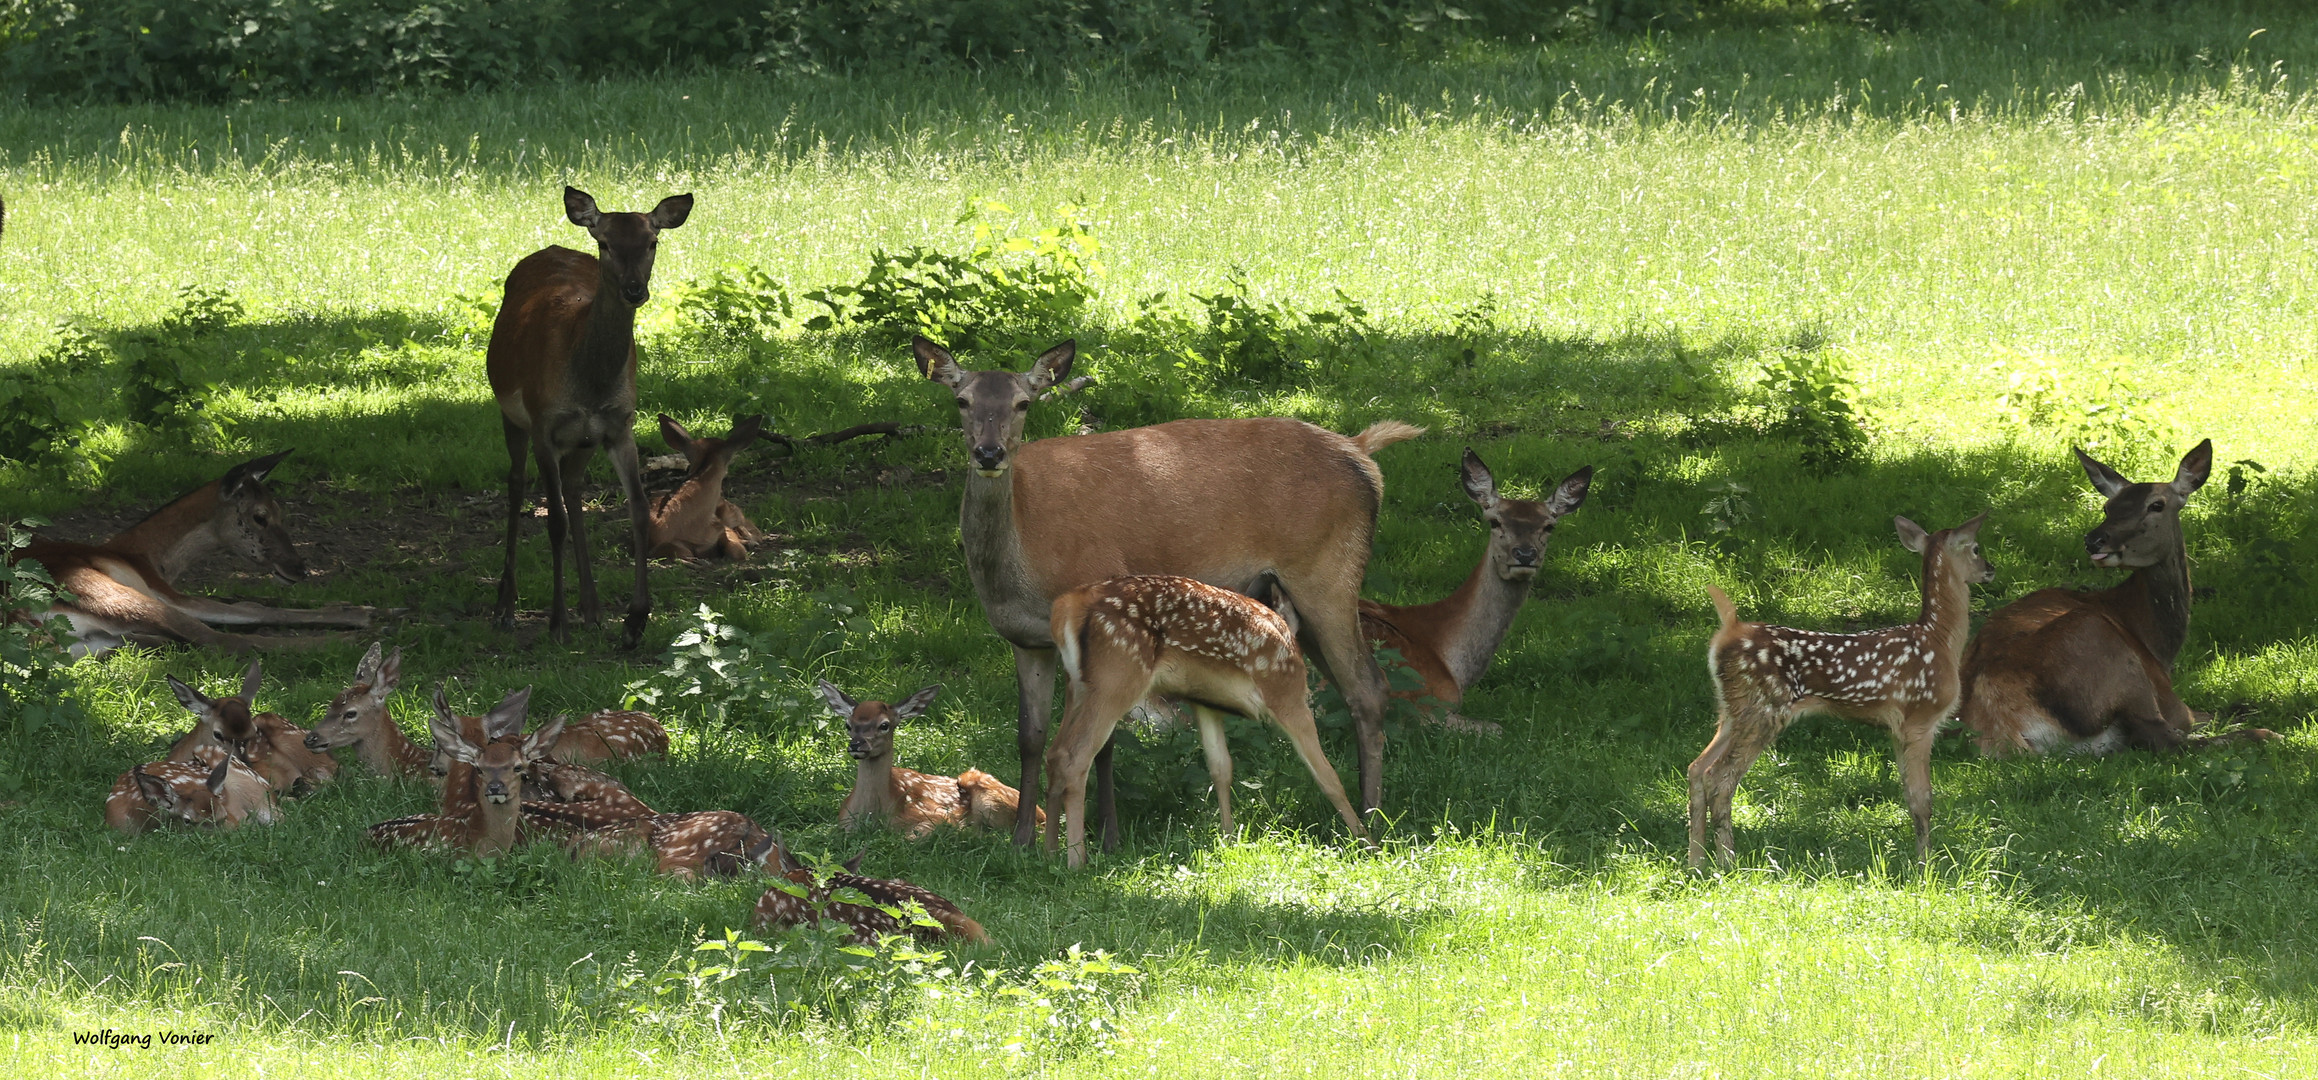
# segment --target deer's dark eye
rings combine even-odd
[[[956,398],[956,405],[961,409],[965,409],[969,407],[969,403],[967,399],[963,397]]]
[[[1019,412],[1027,411],[1030,406],[1029,400],[1018,401],[1015,405],[1015,410]]]
[[[2161,500],[2151,503],[2149,509],[2153,513],[2158,512],[2163,512],[2165,509],[2165,503]]]
[[[890,721],[880,723],[878,730],[882,732],[886,731],[890,731],[893,725]]]
[[[349,710],[342,714],[342,719],[351,721],[358,717],[358,712],[355,710]]]
[[[260,525],[266,525],[268,518],[262,511],[254,516],[254,521]]]

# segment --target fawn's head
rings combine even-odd
[[[2179,516],[2187,498],[2206,482],[2212,465],[2212,445],[2208,438],[2189,451],[2178,464],[2175,477],[2169,483],[2133,483],[2080,449],[2075,451],[2093,486],[2106,498],[2103,522],[2085,535],[2085,546],[2094,565],[2109,568],[2138,568],[2165,562],[2181,550],[2183,543]]]
[[[686,221],[694,201],[690,193],[663,198],[651,212],[600,212],[592,195],[568,185],[563,196],[569,221],[588,230],[597,243],[600,270],[606,286],[632,308],[647,302],[659,232],[679,227]]]
[[[387,702],[398,686],[402,658],[400,648],[384,656],[382,644],[374,642],[360,662],[351,685],[336,696],[304,740],[307,749],[325,751],[350,745],[382,731],[377,725],[393,723],[387,712]]]
[[[847,723],[849,755],[858,761],[872,761],[891,758],[894,731],[901,722],[922,715],[942,689],[940,683],[925,687],[900,704],[894,706],[878,700],[857,701],[826,680],[820,680],[817,685],[831,712]]]
[[[132,774],[140,794],[156,809],[189,824],[232,828],[253,817],[259,824],[271,824],[277,819],[266,782],[232,756],[224,756],[214,765],[200,782],[154,775],[141,765]]]
[[[164,676],[178,700],[197,717],[197,730],[216,742],[236,755],[246,755],[246,745],[258,734],[251,707],[261,680],[260,662],[253,660],[245,674],[238,696],[212,698],[171,676]]]
[[[1928,533],[1923,528],[1904,516],[1894,517],[1894,526],[1904,546],[1912,552],[1929,555],[1928,571],[1957,578],[1966,586],[1994,581],[1995,571],[1984,556],[1977,535],[1987,516],[1985,512],[1963,524],[1937,533]],[[1924,583],[1928,591],[1936,584],[1928,580]]]
[[[486,745],[520,732],[526,714],[531,688],[527,687],[507,695],[488,713],[480,719],[482,744]],[[437,731],[434,750],[430,758],[429,770],[437,777],[447,776],[453,763],[460,760],[440,737],[436,721],[447,718],[451,731],[461,733],[460,742],[465,743],[462,718],[450,711],[444,691],[438,686],[433,699],[436,719],[430,721],[430,731]],[[560,719],[554,726],[560,735],[562,725]]]
[[[913,337],[912,348],[924,377],[948,387],[956,398],[972,467],[985,478],[1003,476],[1022,441],[1028,412],[1039,396],[1067,377],[1075,359],[1075,341],[1066,341],[1042,354],[1027,372],[1019,374],[1002,370],[966,371],[947,350],[922,337]]]
[[[226,550],[264,569],[280,580],[291,584],[304,578],[308,572],[286,528],[284,510],[264,482],[271,471],[292,452],[287,450],[233,466],[219,481],[218,502],[211,516],[211,528]]]
[[[1465,450],[1461,476],[1466,493],[1478,504],[1491,531],[1488,563],[1503,581],[1526,581],[1536,576],[1558,518],[1580,507],[1589,490],[1592,466],[1583,466],[1564,479],[1547,499],[1535,501],[1501,497],[1492,473],[1470,446]]]
[[[512,695],[485,718],[486,743],[479,747],[464,738],[459,721],[439,692],[435,700],[436,712],[429,725],[439,748],[446,747],[452,760],[473,767],[477,801],[494,805],[521,804],[524,773],[529,765],[544,758],[564,728],[561,716],[519,740],[508,738],[520,729],[529,693],[529,687]],[[510,701],[514,702],[511,726],[502,712]]]
[[[700,475],[713,467],[727,467],[737,453],[758,439],[766,419],[762,413],[738,419],[726,437],[695,437],[677,421],[667,414],[661,414],[658,418],[663,437],[670,447],[685,457],[689,465],[687,478]]]

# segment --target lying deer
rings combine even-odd
[[[307,570],[285,528],[283,510],[263,481],[290,452],[285,451],[234,466],[219,480],[193,490],[99,545],[40,538],[7,558],[39,561],[74,601],[52,605],[49,613],[65,617],[71,628],[70,655],[101,655],[127,641],[147,643],[180,642],[240,651],[259,648],[310,646],[336,640],[337,636],[256,636],[214,630],[210,624],[241,626],[363,627],[371,619],[368,609],[297,610],[214,600],[182,593],[171,583],[210,553],[224,549],[266,569],[283,582],[304,579]]]
[[[676,878],[733,877],[748,867],[761,866],[773,842],[768,834],[747,816],[731,811],[718,810],[679,814],[660,814],[584,831],[567,842],[567,849],[574,859],[592,856],[619,857],[649,853],[654,859],[656,872]],[[575,824],[587,819],[558,807],[533,806],[532,812],[541,818]]]
[[[196,762],[166,762],[137,765],[119,777],[106,798],[106,825],[127,835],[136,835],[170,823],[233,829],[248,821],[271,825],[277,820],[269,787],[263,779],[232,755],[220,755],[212,765]]]
[[[579,820],[566,822],[586,828],[602,827],[636,819],[657,816],[658,812],[645,803],[617,778],[585,766],[562,764],[549,758],[533,764],[527,772],[526,790],[534,800],[552,803],[568,813],[580,816]]]
[[[2188,497],[2208,478],[2213,452],[2208,439],[2184,455],[2170,483],[2133,483],[2079,449],[2076,453],[2093,486],[2106,498],[2103,522],[2084,537],[2095,566],[2133,568],[2125,582],[2101,592],[2044,588],[1990,615],[1964,659],[1962,716],[1984,754],[2071,752],[2105,754],[2127,746],[2169,751],[2230,741],[2275,739],[2275,733],[2259,727],[2217,736],[2194,736],[2200,718],[2176,694],[2172,679],[2173,665],[2187,635],[2192,593],[2180,515]]]
[[[689,461],[689,469],[679,487],[653,504],[647,536],[652,557],[747,559],[749,546],[766,539],[737,505],[723,498],[722,489],[733,456],[759,438],[765,418],[761,413],[738,420],[728,436],[695,438],[671,416],[662,413],[658,418],[663,438]]]
[[[255,695],[262,681],[261,663],[253,660],[245,672],[239,693],[233,696],[212,698],[172,676],[165,675],[165,681],[182,705],[195,715],[196,725],[173,744],[167,760],[180,762],[192,760],[197,748],[218,747],[238,756],[244,746],[258,737],[258,730],[252,710]]]
[[[966,824],[986,830],[1004,832],[1012,828],[1020,809],[1019,792],[996,777],[980,770],[971,768],[956,778]],[[1037,825],[1043,830],[1048,820],[1044,809],[1032,805],[1031,812]]]
[[[1232,769],[1220,710],[1271,722],[1283,732],[1355,837],[1368,837],[1320,745],[1309,707],[1305,665],[1296,645],[1291,608],[1284,599],[1279,613],[1248,597],[1180,577],[1148,575],[1115,578],[1066,593],[1054,603],[1051,631],[1068,678],[1065,716],[1046,755],[1048,812],[1062,815],[1068,834],[1068,866],[1080,867],[1086,862],[1084,796],[1089,765],[1129,710],[1153,695],[1185,699],[1194,713],[1216,794],[1223,836],[1234,836],[1229,798]],[[1055,853],[1060,837],[1051,823],[1045,831],[1048,854]]]
[[[760,930],[819,924],[824,918],[849,928],[851,942],[868,944],[883,936],[907,934],[926,941],[950,935],[981,944],[991,940],[985,930],[946,898],[904,880],[868,878],[858,875],[861,853],[844,863],[844,871],[819,879],[773,837],[762,842],[779,856],[781,874],[788,886],[777,885],[767,890],[757,903],[751,925]],[[916,903],[938,926],[924,926],[906,917],[897,917],[883,909]],[[866,905],[833,899],[838,890],[855,890],[871,902]]]
[[[408,739],[390,715],[386,704],[398,687],[403,655],[399,648],[390,655],[382,655],[382,645],[374,642],[358,664],[353,683],[335,697],[304,741],[307,748],[320,753],[352,745],[360,762],[379,775],[411,777],[428,775],[433,751]]]
[[[978,817],[970,813],[962,779],[924,773],[894,766],[894,732],[899,723],[922,715],[942,687],[938,684],[923,688],[898,706],[875,700],[858,701],[824,679],[817,684],[830,711],[847,724],[849,754],[857,763],[857,782],[841,808],[840,822],[851,830],[873,819],[883,821],[912,841],[926,838],[937,826],[973,823],[987,828],[1010,829],[1019,799],[1018,792],[984,773],[972,771],[985,808]],[[996,811],[1002,804],[1007,817],[1002,823],[996,822]]]
[[[396,819],[370,827],[369,837],[383,847],[435,845],[466,849],[483,858],[503,854],[529,839],[523,811],[523,775],[528,766],[544,758],[547,746],[560,734],[561,720],[554,720],[526,736],[517,737],[509,729],[520,729],[529,689],[510,696],[515,705],[511,719],[502,713],[507,703],[483,719],[486,732],[502,732],[479,746],[462,735],[458,717],[452,714],[438,691],[430,729],[438,747],[446,747],[460,769],[447,779],[442,812]]]
[[[554,761],[569,765],[587,766],[602,762],[667,753],[669,742],[665,729],[653,716],[641,712],[606,709],[567,724],[562,736],[551,749],[550,756]]]
[[[1688,770],[1690,804],[1689,861],[1693,870],[1703,866],[1709,818],[1716,829],[1718,861],[1727,866],[1735,859],[1730,808],[1738,782],[1760,753],[1800,716],[1821,711],[1883,726],[1894,738],[1919,861],[1928,860],[1931,811],[1930,758],[1934,737],[1958,708],[1962,654],[1969,631],[1970,587],[1995,577],[1976,540],[1985,513],[1955,528],[1929,535],[1905,516],[1893,519],[1902,544],[1923,556],[1922,604],[1918,620],[1907,625],[1852,634],[1825,633],[1741,621],[1730,598],[1720,588],[1708,587],[1721,621],[1709,644],[1708,659],[1718,698],[1718,731]]]
[[[1395,690],[1393,695],[1421,702],[1428,697],[1441,704],[1438,710],[1427,709],[1426,716],[1453,729],[1495,733],[1501,725],[1465,718],[1456,711],[1466,691],[1482,676],[1529,595],[1558,518],[1580,507],[1590,487],[1591,466],[1583,466],[1563,480],[1545,501],[1503,498],[1487,465],[1469,446],[1464,453],[1462,476],[1465,492],[1480,508],[1491,535],[1483,559],[1454,594],[1428,605],[1395,606],[1362,599],[1360,611],[1362,632],[1374,646],[1394,649],[1424,684],[1421,690]]]

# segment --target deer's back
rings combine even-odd
[[[1017,451],[1012,476],[1014,518],[1030,568],[1047,597],[1116,576],[1165,573],[1236,585],[1249,582],[1269,568],[1290,574],[1319,566],[1364,568],[1383,485],[1377,467],[1349,438],[1300,421],[1281,419],[1186,419],[1140,428],[1034,441]]]
[[[502,305],[495,319],[486,357],[487,376],[504,409],[510,395],[522,394],[534,411],[544,403],[536,395],[552,390],[551,379],[572,354],[584,332],[601,281],[597,257],[560,246],[548,246],[520,260],[506,280]]]

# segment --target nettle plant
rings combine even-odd
[[[868,270],[858,283],[833,285],[803,293],[803,299],[828,309],[804,321],[806,331],[827,331],[848,325],[873,328],[906,341],[913,334],[948,343],[954,348],[1026,348],[1080,329],[1105,269],[1099,258],[1101,246],[1085,207],[1070,203],[1056,209],[1056,223],[1029,233],[1006,232],[994,225],[992,215],[1014,213],[1006,204],[990,201],[970,206],[957,221],[971,227],[971,247],[961,255],[913,245],[901,254],[875,250]]]
[[[67,671],[73,663],[66,649],[70,631],[63,617],[49,614],[53,604],[72,597],[58,587],[44,566],[30,559],[6,564],[4,559],[30,544],[34,529],[47,523],[35,517],[17,521],[0,520],[0,609],[0,739],[6,739],[7,752],[0,756],[0,797],[20,794],[32,777],[26,765],[51,759],[59,737],[85,733],[84,716],[72,695],[73,683]]]
[[[1846,362],[1813,339],[1781,350],[1765,363],[1761,385],[1771,396],[1775,416],[1769,428],[1770,435],[1792,439],[1801,445],[1801,462],[1808,470],[1823,474],[1842,470],[1860,461],[1869,446],[1869,437],[1862,423],[1863,411],[1857,401],[1859,390]]]
[[[789,724],[820,711],[805,709],[802,696],[794,692],[793,676],[770,637],[730,623],[705,602],[695,611],[664,652],[661,669],[652,676],[628,684],[624,707],[661,711],[680,708],[696,716],[699,744],[705,752],[709,730],[752,720]]]
[[[2046,432],[2106,460],[2145,464],[2139,457],[2150,447],[2165,446],[2174,441],[2171,429],[2154,407],[2155,395],[2141,384],[2134,362],[2123,358],[2069,365],[2038,354],[2020,353],[1994,361],[1988,370],[2003,379],[2004,389],[1993,399],[1998,413],[2009,425],[2019,430]]]

